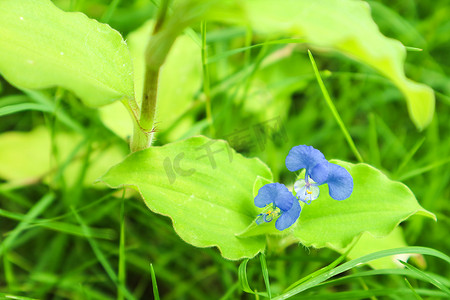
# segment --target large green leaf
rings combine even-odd
[[[60,86],[72,91],[83,100],[85,104],[92,106],[99,106],[107,104],[124,97],[133,97],[133,79],[131,59],[125,42],[119,33],[107,25],[88,18],[83,13],[68,13],[58,9],[50,0],[1,0],[0,5],[0,73],[11,83],[21,88],[38,89],[56,86]]]
[[[344,248],[357,236],[368,231],[373,237],[382,237],[388,235],[401,222],[413,215],[417,214],[435,218],[433,214],[422,208],[409,188],[402,183],[393,181],[388,178],[380,171],[366,164],[353,164],[340,161],[332,161],[346,168],[352,176],[354,181],[354,187],[352,195],[348,199],[341,201],[336,201],[329,196],[327,185],[321,185],[320,190],[321,196],[309,205],[304,205],[298,222],[293,233],[305,246],[313,246],[318,248],[328,246],[332,248]]]
[[[374,238],[382,238],[388,235],[396,228],[398,224],[415,214],[422,215],[436,219],[434,215],[421,207],[412,192],[404,184],[390,180],[380,171],[366,164],[353,164],[341,161],[333,160],[331,161],[346,168],[352,176],[354,181],[354,187],[352,195],[346,200],[338,201],[330,198],[327,185],[320,186],[320,197],[308,205],[301,203],[302,209],[299,219],[292,227],[281,232],[276,229],[273,222],[258,225],[254,222],[237,235],[243,238],[267,234],[278,235],[293,234],[297,240],[306,246],[312,246],[317,248],[328,247],[342,252],[354,239],[362,234],[367,233]],[[355,257],[359,254],[364,254],[367,249],[363,247],[352,253]],[[400,240],[391,240],[386,242],[394,245],[403,245]],[[255,189],[263,185],[263,181],[259,180],[255,182]]]
[[[52,138],[49,130],[43,127],[38,127],[29,132],[7,132],[0,134],[0,178],[13,183],[22,184],[41,180],[45,177],[46,181],[52,179],[59,167],[64,167],[63,176],[67,185],[71,187],[76,183],[78,174],[83,171],[83,160],[86,153],[86,147],[78,148],[83,141],[83,137],[77,133],[59,132]],[[114,145],[105,149],[93,150],[90,154],[89,166],[86,171],[83,184],[87,186],[92,186],[93,182],[107,170],[110,168],[113,163],[121,161],[125,155],[124,151],[118,145]],[[91,147],[95,149],[98,145],[95,143]],[[72,159],[69,158],[74,154]]]
[[[278,36],[284,36],[288,35],[306,39],[312,46],[338,50],[372,67],[391,80],[405,96],[410,116],[415,125],[420,129],[428,125],[433,116],[435,99],[432,89],[425,85],[414,82],[406,78],[403,70],[406,53],[405,47],[398,41],[385,37],[371,18],[370,9],[367,3],[363,1],[345,0],[286,0],[282,1],[264,0],[247,0],[241,2],[246,8],[251,25],[257,32]]]
[[[236,238],[235,234],[244,230],[254,219],[258,212],[253,202],[253,189],[254,183],[258,176],[270,180],[272,176],[270,171],[266,165],[256,158],[249,159],[235,152],[226,142],[219,140],[212,140],[205,137],[195,137],[160,147],[154,147],[131,154],[121,163],[110,169],[100,180],[114,188],[125,186],[131,186],[139,191],[148,207],[154,212],[168,216],[172,219],[174,228],[183,240],[197,247],[217,246],[224,257],[233,260],[245,257],[252,257],[265,248],[265,237]],[[209,148],[211,155],[207,155]]]
[[[38,179],[51,171],[52,167],[52,141],[50,133],[45,127],[36,127],[33,131],[27,132],[17,132],[11,131],[0,134],[0,178],[10,181],[20,181],[34,179]],[[66,160],[75,146],[82,140],[81,136],[74,134],[58,135],[54,140],[58,147],[58,160]]]

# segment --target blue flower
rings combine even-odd
[[[305,179],[301,179],[295,182],[294,186],[294,190],[298,199],[303,202],[309,204],[319,196],[319,185],[327,183],[329,188],[329,193],[332,198],[336,200],[343,200],[348,198],[351,194],[353,190],[353,179],[349,172],[344,168],[338,165],[328,162],[320,151],[310,146],[300,145],[292,148],[286,158],[286,166],[292,173],[301,169],[305,169]]]
[[[271,183],[265,185],[259,189],[258,194],[253,201],[257,207],[266,207],[265,211],[257,216],[256,224],[260,224],[263,222],[269,222],[278,217],[275,224],[276,228],[281,231],[293,225],[299,217],[301,210],[299,203],[295,196],[289,191],[285,185],[278,183]]]
[[[286,166],[290,171],[294,172],[305,168],[305,179],[297,180],[294,185],[295,197],[284,184],[274,183],[267,184],[260,188],[257,195],[254,200],[255,205],[261,208],[265,207],[264,211],[257,216],[256,223],[270,222],[277,217],[275,227],[281,231],[289,227],[295,223],[300,216],[301,208],[298,200],[308,204],[312,201],[318,198],[320,191],[318,186],[327,183],[329,188],[329,193],[332,198],[336,200],[343,200],[348,198],[351,194],[353,190],[353,179],[349,172],[344,168],[338,165],[328,162],[320,151],[311,146],[301,145],[292,148],[286,158]]]

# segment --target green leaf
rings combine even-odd
[[[246,270],[249,259],[247,258],[242,261],[239,267],[238,272],[239,282],[241,289],[245,292],[250,293],[254,293],[252,289],[250,287],[248,281],[247,272]]]
[[[237,238],[236,234],[243,231],[254,219],[258,212],[253,202],[253,189],[254,183],[258,176],[271,180],[272,176],[270,171],[266,165],[256,158],[249,159],[235,152],[226,142],[219,140],[212,140],[205,137],[195,137],[160,147],[154,147],[131,154],[124,161],[110,169],[100,180],[114,188],[125,186],[131,186],[139,191],[148,207],[154,212],[168,216],[172,219],[175,230],[183,240],[197,247],[206,247],[217,246],[225,258],[235,260],[245,257],[252,257],[265,248],[265,237],[261,236],[246,238]]]
[[[253,188],[253,197],[256,197],[260,188],[265,185],[271,183],[272,181],[266,178],[259,176],[258,175],[254,183]]]
[[[85,148],[77,149],[83,141],[83,137],[79,134],[64,132],[57,132],[53,140],[50,133],[45,127],[37,127],[29,132],[17,132],[11,131],[0,134],[0,178],[13,182],[26,183],[42,179],[44,176],[47,180],[53,177],[58,167],[64,167],[64,171],[63,175],[67,185],[72,186],[76,183],[77,175],[82,171],[82,159],[86,153]],[[105,149],[97,149],[92,152],[90,156],[90,162],[83,183],[87,186],[91,186],[95,179],[108,170],[113,163],[121,161],[125,155],[124,151],[119,146],[115,145]],[[54,147],[58,150],[55,153],[52,147]],[[76,157],[70,157],[74,153]]]
[[[124,97],[130,98],[134,97],[132,66],[130,56],[125,42],[119,33],[107,25],[88,18],[83,13],[70,13],[59,10],[50,0],[1,0],[0,6],[0,73],[12,84],[22,88],[37,89],[60,86],[73,91],[88,106],[99,106],[107,104]]]
[[[294,234],[305,246],[340,248],[344,248],[356,237],[365,232],[369,233],[375,237],[382,237],[388,235],[401,222],[415,214],[422,215],[436,219],[434,215],[421,207],[410,189],[402,183],[390,180],[380,171],[366,164],[355,164],[334,160],[333,162],[346,168],[352,176],[354,181],[353,194],[347,199],[340,202],[329,197],[327,184],[320,186],[320,197],[308,205],[303,206],[298,223],[294,230]]]
[[[355,245],[348,254],[347,257],[351,259],[355,259],[374,252],[384,250],[398,248],[407,246],[403,234],[402,227],[396,227],[391,233],[384,237],[378,238],[374,237],[368,232],[363,233]],[[389,269],[401,267],[401,264],[396,260],[400,259],[406,261],[413,254],[403,254],[402,256],[384,257],[367,263],[374,269]],[[348,247],[344,248],[346,249],[336,248],[335,250],[342,254],[347,251]]]
[[[334,200],[328,195],[328,185],[320,185],[320,196],[309,205],[301,203],[302,209],[299,219],[295,225],[281,232],[275,228],[275,222],[257,224],[253,222],[244,230],[238,233],[239,237],[244,238],[266,234],[275,235],[284,235],[293,234],[296,239],[307,247],[312,246],[317,248],[328,247],[342,253],[346,252],[346,248],[353,239],[364,233],[368,233],[370,238],[366,236],[366,241],[383,238],[390,234],[398,224],[415,214],[422,215],[436,219],[434,215],[421,207],[408,187],[401,183],[390,180],[382,172],[367,164],[353,164],[336,160],[331,161],[345,167],[353,177],[354,183],[353,193],[348,199],[341,201]],[[395,236],[385,243],[391,243],[392,247],[375,242],[381,250],[405,245],[403,239],[394,241]],[[351,257],[357,257],[369,253],[367,248],[357,248]],[[268,182],[257,178],[254,187],[254,193],[260,187]],[[383,264],[386,265],[387,258]],[[301,173],[299,177],[304,177]]]
[[[274,1],[269,0],[248,0],[240,2],[246,7],[249,20],[253,28],[260,33],[286,37],[286,35],[304,38],[311,46],[327,49],[334,49],[344,53],[372,67],[391,80],[405,96],[410,116],[417,128],[422,129],[430,123],[434,112],[435,99],[432,89],[425,85],[414,82],[406,78],[404,71],[404,63],[406,55],[406,49],[400,42],[386,37],[380,32],[376,24],[371,17],[369,5],[363,1],[337,0],[317,0],[313,1],[299,0]]]
[[[251,288],[248,281],[247,270],[247,265],[249,261],[249,259],[247,258],[243,260],[239,266],[238,271],[238,279],[240,288],[245,292],[248,293],[261,296],[264,297],[268,297],[268,295],[269,294],[255,291],[254,292]]]

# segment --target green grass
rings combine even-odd
[[[38,126],[46,126],[56,138],[61,132],[76,132],[82,138],[64,159],[57,158],[62,149],[53,144],[50,176],[13,181],[0,180],[0,299],[152,299],[276,299],[285,299],[293,294],[295,299],[449,299],[450,269],[448,229],[450,225],[450,100],[450,22],[447,17],[450,10],[445,0],[433,1],[369,1],[373,16],[383,33],[399,40],[412,49],[419,48],[424,51],[408,51],[406,70],[410,78],[430,85],[436,92],[436,113],[431,125],[419,133],[409,118],[404,100],[396,88],[372,70],[338,53],[313,52],[317,69],[313,70],[307,51],[300,40],[282,39],[275,42],[262,40],[246,28],[209,23],[190,29],[188,33],[199,38],[205,82],[198,82],[198,93],[189,108],[165,131],[157,132],[157,145],[173,142],[175,138],[203,134],[223,139],[238,129],[252,135],[252,126],[279,116],[288,137],[265,141],[263,151],[254,136],[237,149],[246,156],[258,156],[272,168],[276,181],[289,182],[295,180],[281,163],[292,145],[313,144],[329,157],[355,162],[359,160],[376,166],[393,179],[402,181],[410,187],[423,207],[439,216],[437,222],[417,217],[402,224],[407,243],[414,247],[371,254],[363,259],[341,262],[339,254],[331,250],[307,248],[301,245],[292,245],[277,253],[269,252],[248,261],[238,262],[224,260],[216,249],[200,249],[187,244],[176,235],[168,218],[150,212],[136,194],[129,191],[111,191],[96,184],[84,184],[95,151],[117,143],[126,154],[127,144],[103,125],[96,110],[83,106],[70,92],[57,89],[40,92],[19,90],[0,78],[0,132],[28,131]],[[67,10],[79,10],[94,18],[105,21],[125,35],[156,14],[155,4],[150,1],[73,1],[54,1]],[[372,270],[361,263],[379,256],[406,253],[423,253],[403,269]],[[68,177],[64,172],[73,160],[82,166]],[[280,57],[276,64],[266,64],[271,57]],[[316,79],[321,77],[324,83],[319,87]],[[291,55],[283,57],[287,50]],[[324,100],[324,85],[327,93]]]

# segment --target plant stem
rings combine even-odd
[[[156,112],[157,92],[159,73],[159,68],[156,70],[150,67],[148,67],[146,71],[144,88],[144,92],[141,110],[140,123],[141,129],[147,132],[153,130],[153,126]]]
[[[135,123],[135,126],[130,148],[132,152],[150,148],[154,133],[158,82],[159,74],[161,67],[165,61],[169,52],[177,37],[189,26],[194,22],[201,20],[206,14],[211,6],[209,2],[204,3],[200,1],[197,5],[193,5],[196,1],[192,2],[188,1],[176,8],[172,13],[170,18],[166,18],[168,7],[170,0],[162,0],[156,23],[146,48],[145,55],[146,70],[143,97],[139,121]]]
[[[156,23],[146,49],[145,55],[146,69],[143,94],[139,122],[135,123],[132,142],[131,140],[131,151],[133,152],[149,148],[153,139],[156,110],[159,72],[176,37],[172,34],[167,40],[166,35],[168,34],[162,31],[170,0],[162,0],[159,10]],[[166,41],[163,43],[159,42]]]
[[[156,34],[161,28],[165,20],[165,16],[166,17],[169,4],[169,1],[171,0],[162,0],[161,3],[161,5],[158,12],[157,19],[153,32],[153,34]]]

